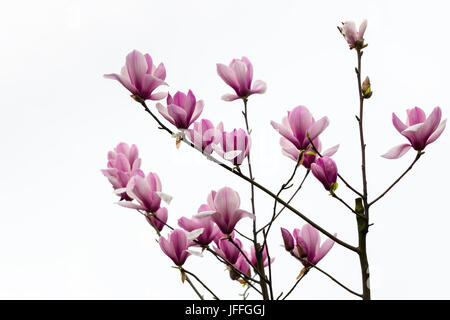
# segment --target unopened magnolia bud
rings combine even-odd
[[[363,83],[362,84],[361,90],[362,90],[363,97],[367,99],[371,97],[372,93],[371,87],[370,80],[368,76],[367,75]]]

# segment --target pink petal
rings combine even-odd
[[[218,63],[217,66],[217,72],[220,77],[230,86],[236,91],[240,90],[239,89],[239,86],[236,78],[232,69],[229,67],[225,65]]]
[[[338,145],[340,144],[336,145],[326,150],[322,153],[323,156],[330,157],[335,154],[338,150],[340,145]]]
[[[427,145],[435,141],[441,135],[444,130],[446,126],[446,119],[441,122],[436,130],[430,137],[427,141]]]
[[[127,69],[131,82],[136,88],[140,92],[143,88],[143,78],[147,71],[148,67],[146,59],[143,54],[136,50],[134,50],[126,56],[126,65]]]
[[[169,115],[167,108],[162,105],[161,103],[157,103],[156,106],[157,109],[160,114],[168,121],[172,124],[175,125],[174,119]]]
[[[290,129],[284,126],[273,121],[271,121],[271,123],[272,127],[276,130],[284,137],[292,143],[297,147],[300,143],[297,139],[292,133]]]
[[[168,92],[158,92],[160,93],[155,93],[150,95],[149,99],[155,101],[156,101],[166,98],[166,97],[168,94]]]
[[[389,159],[397,159],[404,155],[411,147],[411,145],[409,144],[404,144],[397,146],[390,149],[389,151],[382,155],[382,157]]]
[[[233,101],[241,98],[238,95],[234,94],[225,94],[223,95],[222,95],[221,99],[225,101]]]
[[[267,86],[265,82],[261,80],[256,80],[253,85],[251,91],[251,93],[258,94],[262,94],[266,92]]]
[[[203,100],[198,100],[196,104],[193,112],[192,117],[190,121],[190,125],[191,124],[197,120],[201,114],[203,110],[204,106],[204,104]]]
[[[314,123],[308,130],[309,135],[311,140],[313,140],[319,136],[326,128],[329,124],[329,120],[326,116],[322,118]]]
[[[396,113],[392,113],[392,121],[394,126],[397,130],[400,134],[401,133],[408,127],[394,114]]]

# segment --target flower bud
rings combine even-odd
[[[372,92],[371,87],[370,80],[368,76],[367,75],[364,81],[363,81],[361,89],[363,97],[366,99],[370,98],[372,96]]]

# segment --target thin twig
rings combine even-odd
[[[306,275],[308,272],[308,270],[306,270],[298,280],[297,278],[297,280],[293,286],[289,291],[283,298],[282,300],[285,300],[293,291],[299,283]],[[282,295],[281,293],[280,295],[277,299],[278,301],[279,299]]]
[[[190,277],[186,276],[185,280],[188,282],[194,291],[200,299],[200,300],[204,300],[204,298],[196,288],[189,278]]]
[[[181,270],[186,273],[194,277],[207,291],[211,293],[215,300],[220,300],[214,293],[211,289],[207,286],[193,273],[183,268]],[[187,279],[188,279],[187,275],[186,278]]]
[[[363,197],[363,195],[349,184],[339,173],[337,175],[340,180],[351,190],[358,195],[358,196]],[[322,158],[323,157],[322,155],[315,146],[313,142],[309,136],[308,134],[307,136],[311,146],[316,154],[320,157]]]
[[[425,152],[421,151],[418,151],[416,156],[412,163],[410,165],[400,176],[396,181],[392,184],[379,196],[374,200],[367,205],[371,206],[372,205],[379,200],[391,190],[407,173],[412,169],[415,164],[423,154]]]

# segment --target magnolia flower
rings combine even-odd
[[[236,225],[242,218],[247,217],[254,219],[254,215],[246,211],[240,209],[240,198],[238,193],[229,187],[223,187],[218,192],[212,191],[208,197],[208,206],[210,210],[199,213],[198,217],[210,217],[217,225],[223,234],[228,235],[232,233]]]
[[[295,256],[300,259],[306,259],[307,261],[301,260],[302,264],[306,267],[308,267],[310,262],[315,265],[325,256],[334,245],[334,241],[328,238],[321,246],[320,244],[321,242],[319,232],[315,228],[308,224],[305,224],[301,230],[295,228],[293,232],[293,238],[287,230],[282,228],[282,232],[284,241],[288,243],[291,253]],[[295,247],[291,248],[293,243],[293,239],[295,239]]]
[[[165,198],[166,202],[170,202],[170,197],[165,194],[161,192],[161,183],[159,178],[156,173],[149,173],[146,178],[138,175],[133,176],[128,183],[126,188],[126,192],[129,197],[136,200],[138,204],[131,202],[123,202],[117,203],[121,206],[139,210],[143,210],[147,212],[154,213],[160,208],[161,198]]]
[[[194,123],[193,129],[189,129],[185,131],[186,136],[198,149],[207,154],[212,154],[213,150],[212,144],[218,141],[220,135],[223,127],[221,122],[216,129],[210,120],[204,119]]]
[[[156,216],[145,216],[148,223],[159,231],[163,231],[162,230],[167,222],[168,218],[168,212],[167,208],[161,207],[153,214]],[[188,230],[191,231],[193,230]]]
[[[169,94],[167,98],[167,109],[160,103],[156,103],[156,108],[165,119],[174,125],[179,129],[188,129],[191,124],[199,117],[203,109],[204,103],[202,100],[197,101],[194,95],[190,89],[187,94],[187,95],[179,91],[173,97]]]
[[[132,200],[126,193],[124,189],[132,176],[137,175],[144,176],[144,173],[140,170],[141,160],[138,156],[138,149],[134,144],[130,146],[125,143],[119,143],[113,151],[108,151],[108,158],[107,169],[101,170],[102,174],[108,178],[114,189],[121,198],[128,201]]]
[[[337,167],[335,163],[331,158],[327,157],[323,157],[318,159],[315,163],[311,164],[311,170],[314,176],[322,183],[326,190],[330,191],[334,191],[337,187]]]
[[[191,231],[202,228],[204,230],[201,235],[198,236],[197,239],[198,244],[206,246],[210,244],[215,238],[219,231],[218,227],[214,223],[209,217],[203,218],[199,218],[193,217],[190,219],[183,217],[178,220],[178,225],[182,228],[187,231]],[[209,210],[209,208],[205,208],[203,204],[199,209],[199,213],[205,211],[205,209]]]
[[[251,247],[250,257],[249,259],[253,266],[257,267],[257,261],[256,254],[254,246]],[[267,247],[264,247],[263,251],[262,252],[262,256],[263,266],[266,267],[269,265],[268,257],[267,252]],[[276,258],[271,258],[270,260],[270,264],[272,264],[275,259]]]
[[[168,238],[160,237],[159,242],[161,248],[164,253],[178,266],[182,266],[186,260],[193,252],[189,250],[189,247],[195,244],[193,241],[203,230],[201,229],[195,230],[189,233],[179,229],[175,229],[169,234]]]
[[[167,85],[164,81],[166,77],[166,71],[163,63],[160,63],[158,67],[155,67],[149,54],[144,55],[136,50],[134,50],[126,56],[126,65],[121,70],[121,74],[104,74],[105,78],[113,79],[118,81],[135,96],[135,98],[143,100],[160,100],[167,96],[167,92],[153,93],[155,89],[162,85]]]
[[[416,107],[415,108],[407,110],[407,115],[406,124],[401,121],[393,112],[392,117],[392,121],[394,126],[397,130],[400,133],[408,139],[410,143],[408,144],[404,144],[394,147],[381,156],[388,159],[397,159],[404,155],[412,147],[418,151],[424,150],[427,145],[435,141],[442,133],[446,125],[446,119],[441,122],[442,113],[439,107],[435,107],[427,119],[424,111],[420,108]]]
[[[283,137],[280,137],[280,144],[282,148],[282,153],[286,156],[297,162],[301,151],[297,149],[290,141]],[[302,163],[305,168],[310,169],[311,164],[317,160],[318,156],[313,148],[310,144],[304,153],[303,157],[303,161]],[[340,145],[336,145],[326,150],[322,153],[321,151],[322,147],[320,139],[316,138],[313,142],[314,146],[321,155],[324,156],[330,157],[336,153]]]
[[[251,95],[256,93],[261,94],[266,91],[266,83],[260,80],[255,81],[252,87],[253,67],[250,61],[246,57],[242,57],[242,59],[233,59],[229,66],[218,63],[217,66],[217,73],[225,82],[227,84],[235,90],[235,94],[226,94],[222,96],[222,99],[226,101],[233,101],[240,98],[246,99]]]
[[[349,45],[350,49],[351,49],[355,48],[360,49],[364,48],[364,35],[367,25],[367,20],[364,20],[361,24],[358,32],[356,28],[355,22],[351,21],[346,21],[348,22],[343,23],[342,27],[339,28],[340,31]]]
[[[227,239],[222,239],[218,241],[218,247],[213,247],[215,252],[224,259],[232,265],[233,265],[237,262],[239,257],[241,254],[239,249],[242,248],[242,244],[240,240],[236,238],[232,240],[234,243]],[[236,247],[237,244],[239,248]]]
[[[219,142],[219,145],[213,143],[213,149],[223,158],[231,162],[236,166],[241,165],[244,160],[248,155],[250,151],[251,143],[251,139],[244,129],[235,129],[231,132],[227,132],[223,131],[223,126],[218,130],[222,130],[221,131],[218,142]]]
[[[249,278],[251,275],[251,269],[249,263],[248,263],[246,258],[241,253],[238,258],[236,262],[233,266],[238,270],[245,275],[247,275]],[[247,254],[244,250],[243,253],[247,255]],[[240,276],[236,276],[237,279]]]
[[[323,132],[330,122],[326,116],[317,121],[315,121],[308,109],[303,106],[298,106],[288,113],[288,117],[284,117],[281,125],[271,120],[271,125],[286,139],[293,144],[294,147],[298,150],[306,150],[310,145],[309,137],[313,141]]]

